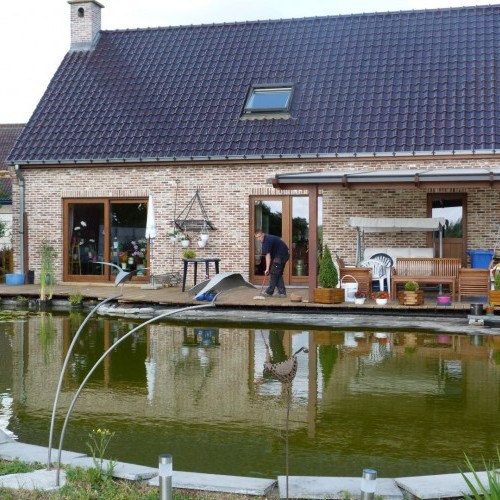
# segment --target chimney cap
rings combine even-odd
[[[67,3],[70,4],[76,4],[93,3],[97,5],[99,7],[104,8],[104,5],[99,2],[96,0],[67,0]]]

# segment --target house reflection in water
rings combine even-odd
[[[115,431],[110,453],[118,460],[154,466],[159,453],[173,453],[177,470],[270,477],[283,473],[283,441],[280,433],[285,423],[283,383],[263,376],[263,364],[269,357],[286,358],[303,346],[310,351],[298,355],[298,370],[293,382],[290,421],[291,474],[304,475],[358,475],[362,467],[373,466],[386,476],[454,472],[463,462],[463,450],[476,459],[495,456],[495,447],[500,441],[499,417],[500,337],[484,337],[481,343],[464,335],[383,331],[255,329],[235,326],[193,326],[182,324],[152,324],[117,348],[90,379],[77,404],[66,435],[66,449],[85,452],[85,438],[94,425]],[[30,317],[24,322],[5,324],[0,331],[0,426],[25,441],[46,446],[54,394],[64,357],[81,317],[73,315],[53,315],[51,343],[41,342],[39,316]],[[91,322],[75,347],[62,389],[59,417],[63,414],[84,376],[106,348],[136,325],[132,320],[98,318]]]

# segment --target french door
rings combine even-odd
[[[283,239],[290,249],[290,260],[286,265],[283,277],[286,285],[307,285],[308,274],[309,222],[309,198],[305,196],[273,196],[265,197],[257,196],[251,197],[250,204],[251,210],[250,217],[251,221],[250,258],[250,280],[255,284],[263,284],[265,265],[265,257],[262,253],[262,246],[254,237],[255,231],[261,229],[266,233],[274,235]],[[321,204],[319,200],[318,205],[318,221],[321,221]]]
[[[466,239],[467,231],[467,198],[466,194],[449,193],[441,193],[437,194],[428,194],[428,212],[431,217],[444,217],[447,221],[442,241],[443,245],[443,257],[460,258],[464,267],[467,265],[467,253],[466,255],[467,243]],[[439,239],[435,237],[435,255],[439,255]]]
[[[147,264],[149,253],[148,243],[145,237],[145,231],[147,215],[147,200],[101,199],[76,199],[64,201],[64,253],[63,260],[65,281],[112,281],[120,269],[137,272],[134,280],[145,280],[147,276]],[[114,265],[102,265],[103,261]]]

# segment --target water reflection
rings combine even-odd
[[[87,433],[97,426],[116,432],[109,449],[114,459],[154,466],[160,453],[173,453],[178,470],[271,477],[284,473],[284,384],[263,374],[264,362],[281,362],[302,347],[309,348],[309,354],[301,353],[292,389],[290,420],[290,473],[305,475],[358,475],[362,467],[373,466],[381,476],[454,472],[463,464],[463,451],[481,463],[481,456],[493,457],[500,438],[497,422],[500,415],[500,337],[470,337],[416,332],[253,329],[212,325],[152,324],[118,346],[96,371],[82,393],[67,431],[64,448],[84,452]],[[0,324],[0,425],[24,442],[47,445],[50,414],[59,373],[72,337],[84,317],[75,311],[69,315],[42,313],[25,321]],[[96,318],[90,322],[76,345],[64,381],[56,429],[58,435],[64,414],[78,386],[102,353],[138,324],[131,320]]]

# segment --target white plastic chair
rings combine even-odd
[[[359,267],[368,267],[372,269],[372,280],[374,281],[378,280],[379,284],[379,290],[384,292],[384,280],[386,283],[387,288],[386,290],[390,292],[390,282],[391,266],[385,263],[380,260],[370,258],[372,259],[365,259],[359,263]]]

